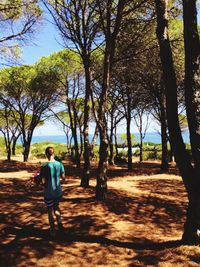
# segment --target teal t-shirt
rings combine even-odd
[[[48,199],[52,199],[57,198],[62,196],[62,191],[60,181],[61,174],[65,172],[63,164],[58,161],[54,160],[56,161],[50,161],[43,164],[41,169],[40,176],[45,178],[44,195],[44,197]]]

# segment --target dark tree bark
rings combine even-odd
[[[39,123],[40,119],[41,118],[36,115],[33,115],[31,119],[30,126],[29,124],[28,131],[24,125],[21,129],[22,136],[23,148],[23,161],[26,162],[28,161],[29,154],[30,152],[31,142],[34,130]],[[25,121],[22,123],[23,124]]]
[[[139,144],[140,149],[139,158],[139,162],[142,162],[143,160],[143,141],[142,130],[141,128],[139,132],[140,138],[140,146]],[[140,129],[142,126],[141,124]]]
[[[188,178],[189,172],[187,171],[192,171],[192,167],[187,153],[185,147],[181,133],[178,116],[177,90],[176,78],[172,56],[172,52],[168,35],[168,29],[167,6],[167,0],[155,0],[156,5],[157,17],[157,35],[159,43],[160,49],[160,56],[162,64],[164,82],[166,90],[166,108],[168,125],[171,143],[172,147],[174,151],[177,163],[183,176],[186,187],[188,191],[190,183]]]
[[[10,113],[9,109],[7,105],[5,105],[1,111],[1,119],[5,119],[4,120],[2,127],[0,124],[0,132],[3,134],[4,138],[5,145],[7,154],[7,159],[10,163],[11,159],[11,145],[13,137],[12,131],[11,131],[9,123]]]
[[[76,102],[76,98],[74,95],[74,90],[73,93],[73,98],[72,100],[69,96],[69,84],[67,80],[66,83],[66,95],[67,99],[66,102],[68,110],[70,120],[70,124],[72,135],[74,141],[75,157],[75,163],[77,168],[81,167],[80,166],[80,156],[78,143],[77,126],[78,122],[77,121],[77,113],[75,105],[76,104],[72,102]],[[74,82],[73,89],[75,90],[76,85],[75,84],[76,82],[74,77]]]
[[[194,163],[193,179],[195,180],[195,185],[193,189],[189,195],[189,204],[187,213],[187,217],[184,230],[183,239],[186,242],[200,242],[200,175],[200,43],[197,24],[197,12],[196,5],[197,1],[193,0],[183,0],[183,9],[184,31],[185,62],[185,94],[186,110],[187,116],[190,135],[190,139],[192,154],[192,156]]]
[[[200,174],[200,112],[200,43],[197,25],[197,19],[196,0],[183,0],[183,5],[184,31],[184,36],[185,58],[185,91],[186,109],[188,121],[188,125],[190,133],[190,139],[193,157],[195,166]]]
[[[132,169],[132,150],[131,133],[131,108],[132,110],[131,103],[131,94],[129,85],[130,83],[129,81],[126,87],[126,96],[127,106],[125,110],[126,110],[126,128],[127,138],[128,154],[128,170],[131,171]]]
[[[11,159],[11,142],[9,137],[5,135],[8,135],[5,133],[3,133],[4,137],[4,139],[6,147],[7,157],[7,161],[9,161],[10,163]]]
[[[109,163],[110,165],[114,165],[115,163],[115,155],[116,153],[116,157],[118,153],[114,151],[114,140],[116,140],[116,132],[116,128],[118,124],[122,119],[123,117],[121,113],[120,107],[121,101],[120,95],[117,93],[116,92],[116,87],[115,80],[113,84],[112,85],[113,87],[114,88],[109,91],[108,103],[110,103],[107,105],[111,108],[108,109],[108,115],[110,118],[110,127],[109,146],[109,152],[110,150],[109,157]],[[115,144],[117,143],[116,141]]]
[[[167,171],[169,166],[168,161],[168,153],[167,144],[168,140],[167,131],[167,126],[166,109],[166,105],[165,96],[166,95],[162,94],[161,99],[160,112],[161,130],[161,137],[162,151],[161,166],[161,170],[162,172],[166,172]]]
[[[103,200],[106,198],[107,188],[107,177],[108,155],[108,146],[109,142],[108,139],[107,122],[105,116],[105,109],[104,107],[107,100],[107,92],[109,87],[110,75],[110,52],[104,52],[106,53],[104,61],[104,73],[103,78],[102,91],[100,99],[100,103],[98,111],[98,116],[97,123],[100,136],[100,137],[99,160],[97,172],[97,173],[96,196],[97,200]]]
[[[109,144],[110,150],[109,159],[109,163],[110,165],[114,165],[114,146],[113,142],[114,132],[114,120],[113,116],[114,116],[112,112],[111,114],[111,122],[110,133]]]
[[[94,148],[97,142],[98,134],[99,134],[97,125],[96,125],[94,133],[90,147],[90,156],[92,160],[94,157]]]
[[[23,151],[23,161],[26,162],[28,161],[28,159],[30,151],[30,143],[31,145],[30,140],[26,141],[23,143],[24,150]]]
[[[126,126],[127,130],[126,128],[127,134],[127,138],[128,154],[128,170],[131,171],[132,169],[132,149],[131,134],[131,112],[128,107],[127,122],[127,128]]]
[[[73,116],[71,112],[71,108],[68,108],[70,120],[72,134],[74,142],[75,156],[75,163],[77,168],[81,167],[80,166],[80,156],[78,143],[77,126],[76,113],[73,112]]]
[[[85,84],[86,82],[85,89],[84,110],[84,132],[83,130],[84,136],[84,151],[83,155],[84,159],[84,163],[83,174],[81,180],[81,186],[86,188],[89,186],[90,170],[90,152],[89,133],[89,120],[90,108],[89,103],[91,92],[91,79],[90,62],[90,58],[86,53],[87,53],[85,50],[85,55],[86,54],[83,58],[85,61],[84,67],[85,71]]]
[[[13,137],[12,148],[12,155],[15,156],[16,154],[16,147],[17,141],[19,137],[21,134],[20,132],[18,135]]]
[[[178,117],[177,89],[176,78],[173,64],[172,53],[169,40],[168,33],[167,2],[166,0],[155,0],[157,17],[157,33],[160,49],[160,54],[162,65],[164,82],[166,90],[166,106],[168,126],[171,145],[175,155],[176,162],[179,168],[187,193],[188,193],[189,203],[183,237],[183,242],[200,242],[199,235],[200,222],[199,209],[200,205],[199,196],[200,191],[199,184],[200,175],[198,165],[199,167],[199,160],[196,164],[195,153],[194,158],[195,167],[193,167],[191,163],[182,138]],[[185,67],[186,77],[185,75],[186,104],[188,110],[188,105],[192,105],[194,107],[188,111],[187,109],[188,119],[188,124],[196,126],[195,131],[199,128],[199,119],[198,115],[199,105],[199,101],[195,96],[199,89],[195,81],[196,72],[199,67],[199,39],[197,31],[196,1],[183,1],[184,7],[184,28],[185,50],[185,56],[186,62]],[[195,146],[191,152],[199,150],[199,138],[197,138],[195,142],[190,144]],[[193,84],[193,87],[187,88],[188,84]],[[193,69],[191,70],[187,69],[189,65]],[[191,101],[196,99],[195,104]],[[186,48],[190,47],[189,50]]]
[[[115,147],[116,159],[118,157],[119,153],[118,152],[118,148],[117,135],[117,125],[115,125],[115,131],[114,135],[115,143]]]

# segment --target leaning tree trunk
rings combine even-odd
[[[25,131],[23,134],[23,141],[24,149],[23,158],[24,162],[27,162],[28,160],[31,146],[32,136],[33,136],[33,132],[37,124],[37,122],[34,126],[33,124],[32,127],[28,130],[27,135]]]
[[[5,135],[4,134],[4,139],[6,146],[7,157],[7,161],[10,162],[11,160],[11,141],[9,140],[9,136],[7,139]]]
[[[186,109],[189,129],[190,135],[190,140],[193,158],[194,160],[195,168],[197,168],[199,175],[200,167],[200,43],[197,24],[196,0],[183,0],[184,16],[184,34],[185,56],[185,89]]]
[[[119,152],[118,153],[118,148],[117,135],[117,126],[115,123],[115,131],[114,135],[115,143],[115,148],[116,158],[118,158]]]
[[[105,110],[107,99],[107,94],[109,86],[110,80],[110,55],[108,52],[108,47],[107,47],[105,52],[104,65],[104,73],[103,78],[102,89],[98,111],[98,116],[97,123],[99,131],[100,137],[99,159],[97,174],[96,195],[97,200],[103,200],[106,198],[107,188],[107,178],[108,156],[108,141],[107,122],[105,116]]]
[[[108,159],[108,141],[107,130],[105,129],[103,129],[99,131],[100,133],[100,141],[99,156],[99,160],[97,172],[97,179],[96,192],[96,196],[97,200],[105,200],[107,191],[107,177]]]
[[[108,143],[109,145],[108,139],[107,126],[107,122],[105,116],[104,107],[102,103],[99,107],[98,115],[98,119],[97,123],[99,131],[100,137],[99,159],[97,173],[96,195],[97,200],[105,200],[107,191],[107,178],[108,158]],[[103,102],[105,105],[106,100],[105,97]]]
[[[184,230],[183,239],[186,242],[200,242],[200,43],[198,31],[197,20],[197,13],[196,2],[198,1],[192,0],[183,0],[183,9],[184,31],[185,62],[185,90],[186,110],[190,135],[190,140],[192,153],[192,157],[194,162],[194,172],[195,186],[193,190],[189,196],[189,204],[187,213],[187,217]]]
[[[139,113],[139,130],[140,140],[140,144],[139,148],[140,147],[139,162],[142,162],[143,160],[143,129],[142,125],[143,127],[142,120],[142,115],[143,111],[140,115]]]
[[[11,144],[9,144],[7,148],[7,159],[10,163],[11,159]]]
[[[132,169],[132,150],[131,133],[131,105],[130,92],[129,87],[128,85],[126,89],[127,97],[127,137],[128,153],[128,170],[131,171]]]
[[[185,148],[185,144],[184,144],[179,123],[178,113],[177,92],[177,87],[176,78],[173,61],[171,48],[168,33],[168,27],[167,6],[168,0],[155,0],[156,5],[157,21],[157,36],[160,48],[160,56],[162,65],[164,82],[165,87],[166,91],[166,105],[167,119],[170,138],[171,143],[180,172],[185,186],[189,197],[194,194],[194,171],[192,166],[190,160],[189,156]],[[192,239],[193,232],[191,235],[187,235],[188,239]],[[194,216],[192,219],[193,223],[195,221]]]
[[[16,143],[18,138],[13,138],[12,149],[12,155],[15,156],[16,154]]]
[[[16,154],[16,147],[17,141],[21,134],[22,133],[19,133],[15,136],[14,134],[12,145],[12,155],[15,156]]]
[[[113,115],[111,112],[111,127],[110,132],[109,145],[110,149],[109,162],[110,165],[114,165],[114,146],[113,142],[114,130],[114,124],[113,119],[114,121]]]
[[[140,132],[140,146],[139,144],[140,149],[139,158],[139,162],[142,163],[143,159],[143,139],[142,132]]]
[[[132,169],[132,145],[131,138],[130,123],[131,125],[130,113],[127,117],[127,137],[128,153],[128,170],[131,171]]]
[[[75,155],[75,159],[76,167],[79,168],[80,166],[80,156],[78,142],[78,140],[77,131],[75,127],[72,131],[72,133],[74,141]]]
[[[5,145],[6,147],[7,157],[7,161],[9,161],[10,163],[11,159],[11,144],[10,137],[8,131],[6,132],[8,133],[3,132]]]
[[[97,173],[97,178],[96,195],[97,199],[102,200],[105,198],[107,190],[107,176],[108,146],[107,123],[105,116],[106,109],[105,108],[107,104],[107,96],[110,83],[110,75],[112,68],[114,55],[117,36],[119,32],[121,24],[123,12],[125,5],[126,1],[120,0],[115,6],[116,10],[116,14],[114,17],[112,14],[112,1],[108,1],[106,5],[106,13],[105,11],[106,16],[100,16],[103,21],[101,21],[103,24],[103,31],[105,35],[105,46],[104,57],[103,74],[102,89],[100,97],[98,112],[98,122],[97,122],[99,130],[100,136],[100,149],[99,153],[100,157]],[[102,14],[101,5],[101,1],[97,1],[97,6]],[[105,20],[107,22],[104,24]]]
[[[30,140],[23,140],[24,151],[23,152],[23,161],[26,162],[28,161],[28,159],[30,151],[30,142],[31,144]]]
[[[81,167],[80,166],[80,156],[78,142],[77,129],[77,125],[76,112],[74,112],[73,116],[72,113],[70,103],[66,103],[68,104],[68,110],[70,119],[70,123],[72,135],[74,141],[75,157],[75,163],[77,168]]]
[[[94,133],[90,147],[90,155],[91,159],[93,159],[95,155],[94,152],[94,148],[97,142],[98,134],[99,134],[98,130],[98,126],[96,125]]]
[[[87,64],[85,64],[85,70],[86,86],[85,90],[84,109],[84,151],[83,155],[84,161],[83,175],[81,181],[81,186],[86,188],[87,187],[89,186],[90,170],[90,153],[89,134],[89,124],[88,126],[89,121],[89,117],[90,109],[89,102],[91,91],[91,85],[90,72],[90,68],[87,61]]]
[[[165,96],[162,93],[161,106],[161,135],[162,151],[161,166],[161,170],[162,172],[166,172],[167,171],[169,167],[168,160],[168,155],[167,140],[168,142],[167,129],[166,106]]]

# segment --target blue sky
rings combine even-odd
[[[31,44],[23,47],[22,50],[22,59],[24,64],[32,64],[39,60],[42,56],[48,56],[52,53],[59,50],[63,49],[62,42],[60,39],[59,35],[54,25],[49,21],[45,20],[39,28],[35,34]]]

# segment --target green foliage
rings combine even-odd
[[[99,145],[96,144],[93,148],[93,151],[91,151],[91,160],[98,161],[99,159]]]
[[[6,154],[6,149],[4,139],[3,137],[0,137],[0,156],[5,156]]]
[[[183,131],[187,130],[188,125],[187,118],[185,114],[179,114],[179,121],[182,132]]]
[[[0,28],[2,29],[0,32],[0,57],[1,61],[6,62],[12,62],[17,59],[18,59],[21,54],[21,50],[20,47],[22,43],[22,40],[32,36],[34,31],[36,30],[35,26],[39,23],[42,13],[38,0],[4,0],[0,2]]]
[[[125,133],[118,135],[117,138],[118,147],[122,148],[127,147],[127,137]],[[134,134],[131,134],[131,140],[132,144],[136,143],[136,138]]]
[[[67,146],[64,144],[59,143],[55,142],[51,142],[45,141],[43,142],[35,143],[31,145],[31,153],[32,157],[41,158],[45,159],[46,158],[45,154],[45,150],[47,146],[53,146],[55,150],[55,155],[57,158],[58,159],[63,159],[67,154]]]
[[[49,72],[49,71],[55,74],[61,83],[61,87],[63,83],[64,86],[66,82],[66,80],[69,76],[82,71],[82,67],[81,60],[78,54],[69,49],[65,49],[58,52],[56,52],[47,57],[42,57],[36,64],[36,68],[41,72]]]

